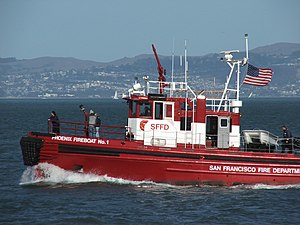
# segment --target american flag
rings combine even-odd
[[[266,86],[271,80],[273,73],[272,69],[266,68],[258,68],[250,64],[248,64],[247,74],[243,83],[244,84],[259,86]]]

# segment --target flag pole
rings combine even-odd
[[[248,56],[249,58],[248,51],[248,34],[245,34],[245,40],[246,50],[245,48],[246,54],[246,58],[248,62]]]
[[[247,65],[247,67],[245,71],[244,70],[244,75],[247,73],[248,67],[249,56],[248,39],[248,35],[247,33],[244,35],[245,39],[245,52],[246,56],[243,60],[242,65],[243,66]],[[245,83],[241,82],[240,87],[241,89],[241,86]],[[245,76],[243,76],[244,77],[245,79]]]

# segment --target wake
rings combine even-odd
[[[300,189],[300,184],[294,184],[280,185],[276,185],[260,184],[257,184],[253,185],[239,185],[235,187],[241,187],[245,189],[263,190],[276,190],[293,189]]]
[[[131,185],[144,188],[151,187],[162,187],[175,189],[190,188],[212,188],[215,186],[203,185],[193,185],[179,186],[168,184],[158,183],[151,181],[133,181],[120,178],[116,178],[110,177],[106,175],[98,175],[90,173],[83,173],[68,171],[54,165],[46,163],[41,163],[37,165],[32,167],[28,167],[23,173],[20,180],[20,185],[25,186],[40,185],[53,186],[58,185],[79,184],[98,183],[102,183],[122,185]],[[253,185],[240,185],[228,187],[222,187],[228,189],[242,189],[269,190],[300,189],[300,184],[280,185],[255,184]],[[43,172],[44,176],[37,176],[36,171],[37,168],[40,168]]]
[[[47,185],[70,184],[74,184],[97,183],[106,183],[122,185],[132,185],[140,187],[154,186],[158,185],[159,186],[173,186],[166,184],[161,184],[150,181],[134,181],[117,178],[110,177],[106,175],[102,176],[90,173],[83,173],[68,171],[54,165],[46,163],[41,163],[32,167],[28,167],[23,173],[20,180],[19,184],[23,186],[30,185]],[[43,176],[37,176],[36,171],[37,167],[43,172]]]

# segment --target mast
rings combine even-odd
[[[183,89],[183,84],[182,84],[184,79],[183,66],[183,57],[181,54],[179,58],[180,62],[180,81],[181,81],[180,85],[180,89]]]
[[[174,85],[173,87],[174,83],[174,38],[173,40],[173,46],[172,59],[172,63],[171,68],[172,66],[171,71],[171,79],[172,85],[170,91],[170,95],[172,98],[173,94],[173,89]]]
[[[188,100],[188,96],[187,81],[188,65],[187,58],[187,54],[186,39],[185,42],[185,50],[184,52],[185,56],[184,54],[185,66],[185,79],[184,83],[185,82],[184,86],[185,90],[185,148],[187,145],[187,116]]]
[[[245,66],[248,62],[248,34],[245,34],[245,51],[246,57],[237,60],[233,58],[233,53],[237,53],[240,51],[238,50],[222,51],[221,53],[225,55],[221,59],[221,60],[227,63],[231,70],[227,79],[223,93],[219,103],[217,111],[221,109],[222,105],[226,111],[228,106],[233,108],[233,112],[238,113],[239,113],[239,109],[242,105],[242,101],[240,99],[240,70],[241,66]],[[229,88],[229,86],[235,67],[236,69],[236,76],[235,87],[233,88]],[[235,93],[235,99],[229,99],[226,97],[230,91]]]
[[[187,84],[188,69],[187,53],[187,43],[185,39],[185,83]]]

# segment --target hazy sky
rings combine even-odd
[[[244,50],[244,34],[249,33],[249,45],[250,49],[279,42],[300,43],[300,0],[180,0],[0,0],[0,57],[15,57],[23,59],[45,56],[54,56],[73,57],[104,62],[110,61],[124,57],[132,57],[143,53],[152,54],[151,43],[155,44],[159,54],[171,56],[174,42],[176,55],[182,54],[184,47],[184,40],[187,40],[188,50],[188,55],[202,55],[232,49]]]

